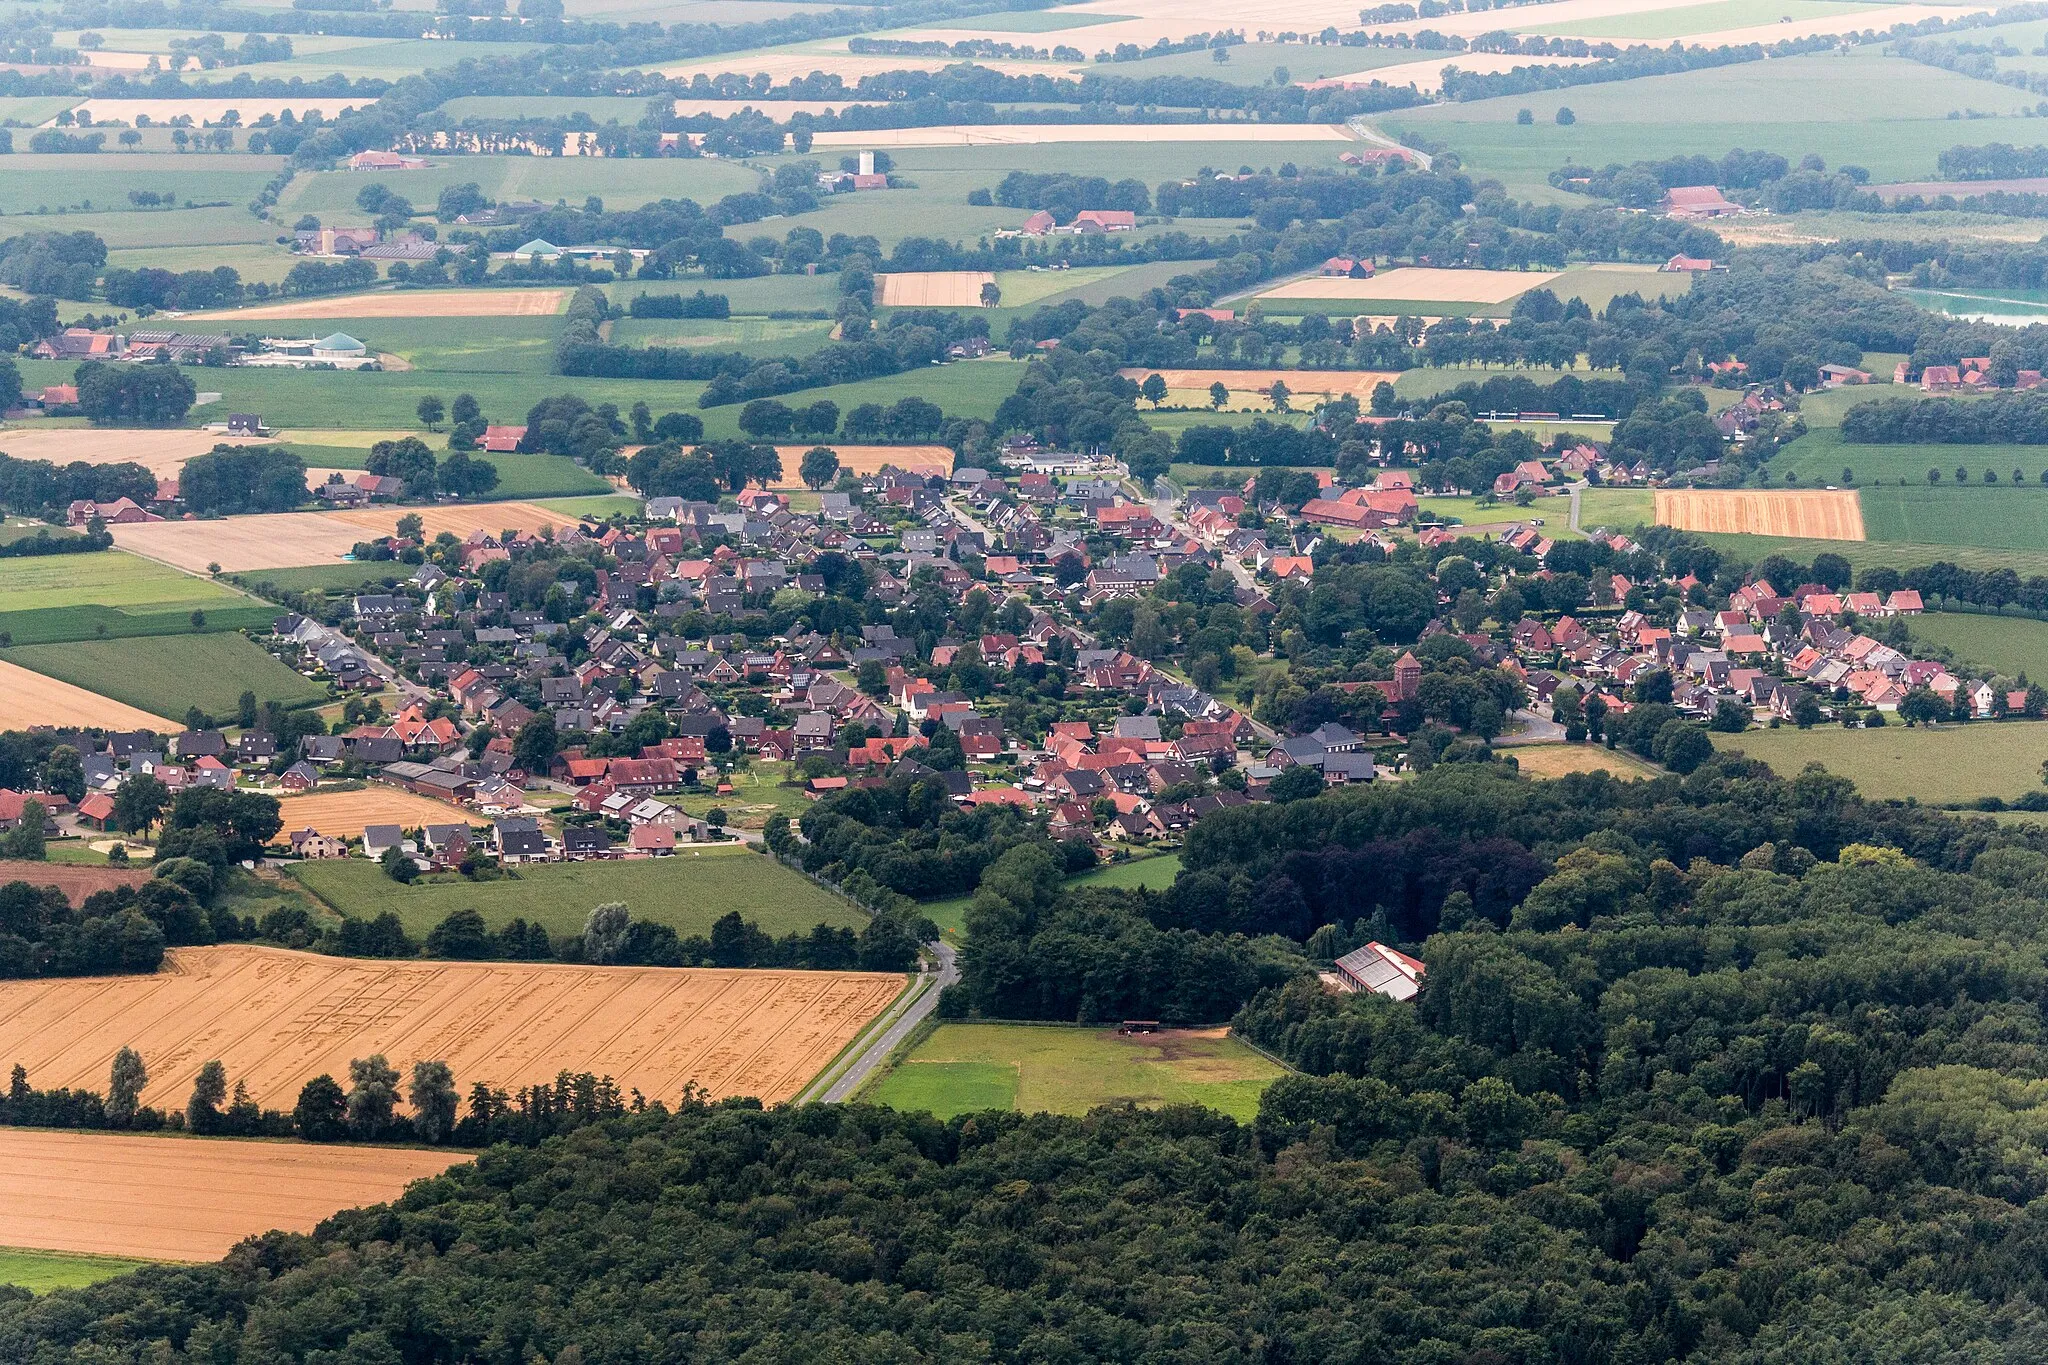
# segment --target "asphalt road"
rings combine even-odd
[[[921,973],[919,981],[907,1001],[898,1005],[899,1013],[882,1031],[872,1036],[859,1056],[815,1098],[827,1103],[844,1102],[883,1065],[894,1051],[936,1008],[941,991],[959,980],[955,948],[941,942],[931,946],[939,964],[938,971]]]

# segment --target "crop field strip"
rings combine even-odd
[[[147,729],[170,733],[182,727],[176,722],[0,658],[0,730],[24,730],[34,727],[97,727],[122,730]]]
[[[275,700],[290,705],[325,700],[327,689],[290,669],[250,640],[230,632],[162,634],[12,647],[6,659],[21,667],[156,716],[183,716],[192,705],[215,715],[232,714],[243,690],[253,691],[263,701]],[[142,728],[163,729],[162,721]]]
[[[153,875],[145,868],[127,869],[107,866],[85,865],[10,859],[0,859],[0,884],[21,880],[39,886],[52,886],[64,892],[69,903],[75,907],[95,892],[121,887],[140,887]]]
[[[285,797],[279,802],[284,834],[311,828],[329,836],[359,839],[366,824],[398,824],[410,830],[424,824],[486,824],[475,812],[379,782],[360,789]]]
[[[392,533],[398,519],[409,514],[421,516],[430,539],[445,529],[461,538],[480,530],[495,536],[503,530],[538,531],[575,526],[579,519],[527,501],[410,508],[392,507],[339,511],[260,514],[209,521],[145,523],[111,527],[118,546],[194,573],[204,573],[208,564],[217,562],[228,572],[308,566],[335,562],[349,553],[355,544]]]
[[[1854,491],[1684,490],[1658,490],[1655,495],[1656,523],[1688,531],[1799,537],[1807,539],[1861,541],[1866,539],[1860,500]]]
[[[277,320],[359,318],[469,318],[546,317],[563,311],[571,291],[564,289],[501,289],[426,291],[397,290],[255,304],[246,307],[190,314],[183,321],[230,320]]]
[[[412,1180],[438,1175],[470,1154],[441,1150],[221,1140],[0,1128],[0,1244],[67,1252],[192,1262],[217,1259],[246,1237],[274,1229],[307,1233],[338,1210],[395,1199]]]
[[[690,1081],[718,1096],[753,1095],[771,1103],[794,1094],[904,988],[902,975],[876,973],[572,966],[564,964],[364,961],[240,945],[173,950],[157,975],[11,982],[0,994],[0,1057],[19,1061],[41,1086],[102,1086],[115,1051],[129,1045],[142,1054],[151,1074],[144,1102],[162,1107],[181,1106],[201,1063],[219,1058],[261,1105],[289,1108],[303,1083],[318,1074],[345,1075],[349,1060],[380,1052],[404,1073],[418,1060],[445,1060],[463,1089],[479,1081],[510,1091],[569,1070],[609,1075],[622,1087],[672,1101]]]

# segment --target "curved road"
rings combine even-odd
[[[938,970],[921,972],[910,992],[892,1007],[896,1012],[885,1027],[870,1037],[855,1059],[826,1084],[822,1092],[801,1097],[829,1103],[844,1102],[885,1063],[888,1057],[936,1008],[941,991],[959,980],[956,949],[941,941],[930,946],[938,962]]]

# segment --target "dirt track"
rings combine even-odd
[[[392,291],[324,297],[184,315],[187,320],[234,319],[269,320],[356,318],[435,318],[548,316],[562,310],[570,291],[559,289],[479,289],[458,291]]]
[[[20,730],[35,726],[95,727],[128,730],[145,729],[174,734],[182,725],[0,659],[0,730]]]
[[[310,1233],[321,1220],[342,1209],[392,1200],[412,1181],[437,1174],[472,1155],[466,1152],[177,1138],[166,1136],[0,1129],[0,1246],[184,1261],[216,1260],[244,1238],[274,1229]]]
[[[151,1074],[144,1102],[161,1107],[183,1105],[201,1064],[219,1058],[265,1107],[290,1108],[304,1082],[321,1073],[346,1078],[349,1060],[381,1052],[406,1075],[416,1060],[446,1060],[464,1092],[478,1080],[507,1091],[569,1071],[594,1071],[653,1098],[674,1099],[690,1080],[718,1096],[745,1094],[773,1103],[796,1092],[904,988],[900,974],[602,967],[549,964],[365,961],[236,945],[175,949],[155,975],[41,980],[0,984],[0,1067],[21,1063],[37,1087],[104,1087],[113,1056],[124,1045],[140,1051]]]
[[[1858,493],[1846,490],[1782,491],[1770,490],[1660,490],[1655,493],[1655,522],[1683,530],[1848,541],[1866,540]]]

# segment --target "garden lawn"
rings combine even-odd
[[[2032,680],[2048,681],[2048,623],[2028,618],[1952,612],[1932,612],[1909,619],[1913,639],[1951,648],[1959,659],[2009,675],[2025,674]]]
[[[864,1097],[900,1109],[927,1109],[941,1118],[992,1108],[1079,1115],[1101,1105],[1130,1102],[1147,1107],[1169,1104],[1202,1104],[1246,1123],[1256,1116],[1260,1094],[1284,1069],[1220,1029],[1125,1036],[1097,1028],[973,1023],[941,1025],[864,1092]]]
[[[162,716],[178,718],[194,705],[211,715],[232,715],[244,690],[253,691],[260,702],[275,700],[289,705],[322,700],[327,694],[323,687],[299,675],[238,633],[188,634],[12,647],[5,654],[10,662]]]
[[[38,1294],[60,1289],[80,1288],[142,1268],[151,1262],[112,1257],[8,1248],[0,1248],[0,1285],[13,1286]]]
[[[1790,727],[1711,736],[1718,749],[1741,751],[1768,764],[1781,778],[1794,778],[1809,762],[1818,762],[1834,774],[1852,779],[1865,796],[1880,799],[1915,799],[1928,804],[1964,803],[1991,796],[2010,800],[2040,787],[2042,761],[2048,758],[2048,722],[1978,722],[1909,728],[1896,721],[1881,729],[1845,729],[1821,724],[1804,731]]]
[[[298,879],[336,911],[367,919],[388,911],[398,914],[409,934],[421,938],[452,911],[473,907],[494,929],[516,917],[541,924],[554,936],[579,933],[591,908],[609,902],[625,902],[633,917],[669,925],[682,935],[708,935],[712,922],[734,910],[772,936],[806,932],[819,923],[860,929],[868,919],[859,909],[763,855],[731,848],[698,852],[687,845],[672,858],[553,864],[515,868],[516,877],[473,883],[456,876],[425,878],[405,887],[385,877],[377,865],[360,858],[303,863],[293,870]]]

